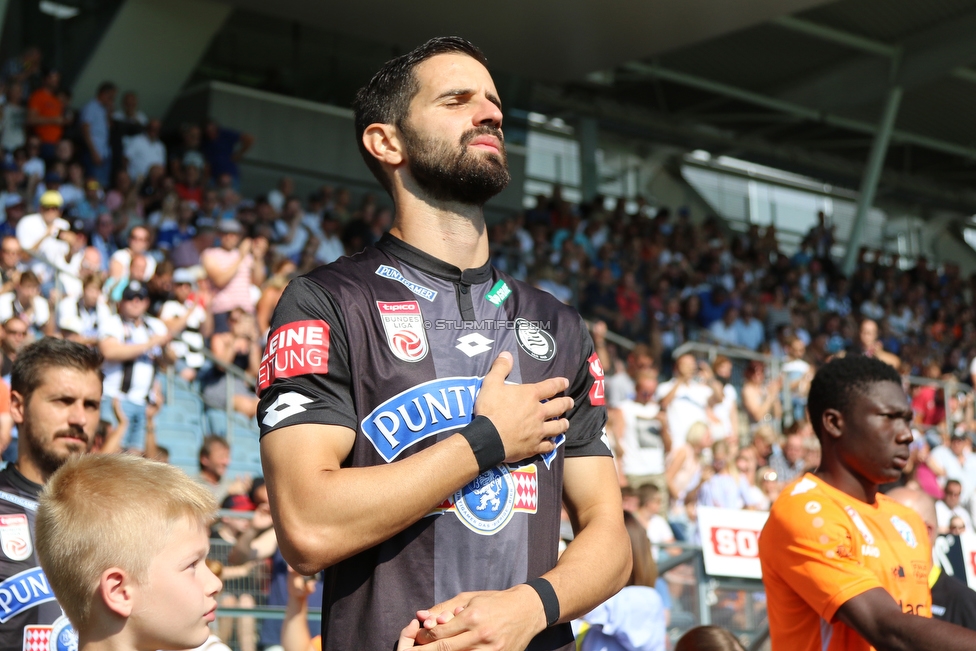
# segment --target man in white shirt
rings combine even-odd
[[[649,348],[646,344],[637,344],[627,355],[626,369],[620,369],[607,377],[605,381],[607,408],[615,408],[626,400],[633,399],[636,393],[636,385],[635,380],[638,374],[654,367],[654,359]]]
[[[684,444],[689,427],[698,422],[710,422],[709,413],[712,406],[722,400],[704,380],[711,378],[711,371],[706,365],[699,369],[699,365],[693,354],[688,353],[679,357],[675,362],[674,377],[669,381],[660,385],[655,393],[655,399],[666,412],[672,447],[677,448]]]
[[[661,553],[659,545],[675,542],[673,530],[668,522],[660,513],[667,512],[667,490],[663,490],[653,483],[648,483],[639,486],[636,490],[638,501],[638,509],[633,513],[635,517],[645,529],[652,546],[652,555],[656,561]]]
[[[316,235],[319,241],[316,253],[316,261],[324,264],[328,264],[345,255],[344,246],[340,238],[341,224],[331,214],[327,213],[323,215],[320,221],[321,226],[320,231]]]
[[[105,359],[101,418],[116,426],[117,422],[114,415],[113,400],[118,399],[129,421],[129,425],[123,444],[126,448],[142,449],[144,445],[146,404],[153,387],[156,362],[167,363],[173,360],[168,345],[173,337],[161,321],[145,314],[149,304],[148,289],[141,283],[132,280],[123,292],[118,307],[118,315],[99,326],[99,348]]]
[[[213,333],[213,319],[211,314],[205,310],[200,297],[191,298],[196,275],[188,268],[180,268],[173,271],[173,298],[163,304],[159,316],[171,332],[180,333],[169,346],[176,357],[176,372],[189,382],[193,381],[205,360],[202,352],[205,346],[205,339]]]
[[[964,505],[969,505],[973,492],[976,487],[976,455],[972,452],[970,439],[968,433],[961,431],[954,431],[951,437],[949,445],[940,445],[934,448],[930,454],[929,464],[939,477],[943,477],[947,480],[956,480],[960,482],[962,488],[960,502]]]
[[[733,347],[737,347],[742,345],[739,339],[736,324],[739,315],[738,311],[735,307],[730,305],[726,310],[723,318],[712,323],[709,327],[709,331],[715,342],[721,346]]]
[[[79,246],[83,242],[71,231],[70,224],[62,217],[63,199],[58,191],[45,191],[40,197],[40,212],[24,216],[16,225],[16,236],[23,250],[33,257],[30,268],[38,278],[47,292],[59,272],[77,276],[81,259]]]
[[[973,525],[971,516],[961,504],[962,486],[960,482],[954,479],[950,479],[946,483],[944,489],[944,498],[935,502],[938,529],[938,533],[943,535],[949,533],[950,520],[954,517],[958,517],[963,520],[968,531],[972,531]]]
[[[806,346],[800,337],[793,336],[789,341],[786,348],[788,361],[783,364],[782,371],[786,383],[788,384],[793,408],[793,421],[799,421],[804,420],[808,394],[814,373],[810,364],[805,361]]]
[[[713,441],[723,440],[731,436],[738,436],[738,393],[731,381],[733,366],[729,358],[722,356],[717,356],[711,365],[714,379],[710,384],[714,392],[721,396],[721,401],[711,406],[714,418],[709,424]]]
[[[126,138],[124,142],[124,155],[128,162],[128,169],[130,177],[135,180],[145,177],[153,165],[166,165],[166,148],[159,138],[161,130],[161,122],[157,119],[152,119],[145,132]]]
[[[638,487],[646,483],[652,483],[666,491],[665,470],[665,458],[671,443],[665,416],[654,398],[658,385],[658,372],[654,369],[640,371],[636,379],[636,394],[634,398],[625,400],[618,406],[609,410],[608,420],[617,443],[616,451],[622,465],[623,472],[631,486]]]
[[[98,335],[100,324],[105,323],[114,316],[101,290],[100,276],[90,275],[82,284],[83,289],[81,297],[69,295],[65,296],[57,305],[57,325],[65,338],[89,346],[98,346]]]
[[[40,201],[40,212],[26,215],[16,225],[16,236],[22,248],[28,252],[37,251],[43,241],[48,238],[56,237],[61,230],[70,230],[70,224],[62,218],[63,199],[60,193],[56,191],[49,191],[42,195]]]
[[[12,317],[18,317],[28,325],[29,331],[27,339],[28,343],[43,336],[53,334],[53,323],[50,323],[50,309],[47,300],[41,295],[39,279],[32,271],[25,271],[21,275],[13,291],[0,295],[0,323],[4,323]]]

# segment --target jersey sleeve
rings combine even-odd
[[[838,609],[849,600],[871,589],[884,587],[872,571],[861,562],[860,551],[854,548],[857,536],[849,516],[833,503],[811,496],[810,499],[791,500],[785,508],[773,509],[760,538],[760,552],[765,572],[767,568],[775,573],[783,583],[788,585],[816,612],[827,622],[831,622]],[[806,505],[819,503],[821,510]]]
[[[565,453],[567,457],[600,456],[613,456],[605,438],[605,428],[607,420],[604,372],[584,323],[580,319],[580,348],[582,352],[578,371],[569,388],[569,395],[574,399],[574,407],[567,413],[570,425],[566,434]]]
[[[351,377],[347,338],[339,309],[332,296],[321,286],[305,278],[297,278],[289,284],[278,303],[273,316],[268,342],[262,357],[258,379],[259,406],[258,411],[262,437],[275,429],[305,423],[345,426],[356,431],[358,421],[351,391]]]

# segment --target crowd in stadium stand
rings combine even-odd
[[[587,318],[605,374],[609,423],[626,507],[646,531],[658,557],[668,554],[667,542],[697,540],[696,511],[698,505],[767,510],[783,485],[819,463],[819,446],[804,413],[805,396],[816,368],[835,355],[870,354],[898,368],[902,375],[956,383],[940,385],[909,384],[917,435],[902,483],[920,487],[939,501],[939,527],[943,532],[971,530],[976,517],[973,395],[968,385],[976,374],[975,277],[963,278],[958,268],[864,249],[850,278],[839,272],[832,226],[823,214],[792,256],[781,252],[774,226],[733,233],[717,217],[693,224],[686,211],[618,201],[610,211],[603,196],[579,206],[562,199],[558,188],[524,213],[491,226],[492,263],[572,304]],[[0,213],[0,376],[7,378],[19,348],[41,336],[61,336],[99,347],[105,357],[102,450],[135,449],[165,461],[167,440],[157,439],[153,423],[162,401],[158,370],[168,366],[201,395],[207,407],[254,418],[258,402],[250,383],[221,369],[222,362],[255,377],[275,304],[292,277],[373,243],[391,226],[392,212],[369,194],[354,198],[348,189],[326,185],[303,197],[287,177],[261,196],[245,198],[239,193],[239,163],[255,139],[212,120],[164,133],[160,119],[140,112],[138,94],[104,82],[94,98],[73,98],[61,88],[57,71],[42,72],[36,49],[3,66]],[[206,437],[200,456],[200,476],[229,510],[252,510],[253,519],[222,518],[213,534],[225,542],[226,605],[250,605],[268,597],[251,594],[242,577],[262,561],[272,566],[272,603],[286,603],[288,577],[267,516],[267,492],[259,481],[228,476],[229,448],[220,437]],[[16,459],[17,439],[9,413],[9,387],[0,382],[0,444],[5,461]],[[234,634],[244,651],[278,635],[243,619]],[[720,347],[718,356],[671,355],[687,341]]]

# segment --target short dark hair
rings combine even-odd
[[[948,479],[945,484],[944,488],[947,490],[950,484],[955,484],[961,488],[961,483],[959,480],[953,479]]]
[[[836,358],[819,369],[811,382],[807,403],[811,423],[817,436],[822,440],[822,415],[828,409],[835,409],[846,415],[855,393],[863,394],[870,385],[885,382],[890,382],[901,385],[901,377],[893,367],[877,359],[860,355],[854,355],[841,358]]]
[[[26,270],[21,274],[18,282],[18,286],[23,286],[27,285],[34,286],[40,286],[40,281],[37,276],[34,272],[30,270]]]
[[[641,508],[653,500],[660,494],[660,490],[657,485],[648,482],[639,486],[637,489],[638,503]]]
[[[11,372],[11,390],[20,394],[26,402],[34,391],[41,385],[43,371],[50,368],[69,369],[97,373],[101,385],[103,357],[97,350],[72,341],[55,338],[43,338],[22,348],[18,353]]]
[[[98,87],[96,92],[96,96],[100,96],[106,92],[111,91],[117,91],[117,86],[113,82],[109,81],[103,81]]]
[[[433,38],[410,52],[388,61],[356,95],[353,104],[355,116],[355,128],[359,150],[366,164],[386,191],[392,195],[392,184],[379,161],[366,150],[362,137],[367,127],[376,123],[388,124],[401,127],[408,114],[410,103],[420,89],[414,70],[421,63],[434,56],[449,53],[461,53],[472,57],[487,68],[487,60],[481,50],[465,39],[454,36]]]
[[[204,437],[199,452],[199,460],[210,457],[215,447],[221,446],[229,450],[230,448],[228,441],[222,436],[216,434],[212,434]],[[203,463],[199,463],[200,470],[204,469]]]

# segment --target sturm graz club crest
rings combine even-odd
[[[502,528],[512,516],[515,499],[514,485],[508,467],[498,466],[482,473],[469,484],[455,494],[455,506],[462,522],[475,532],[483,534],[490,534]]]
[[[548,361],[552,359],[556,351],[556,345],[552,336],[536,324],[520,317],[515,323],[518,343],[523,350],[532,357],[540,361]]]
[[[513,468],[503,464],[482,473],[470,483],[456,493],[431,514],[437,514],[453,511],[466,527],[480,535],[491,535],[497,533],[509,523],[515,513],[535,514],[538,507],[538,472],[535,463]]]

